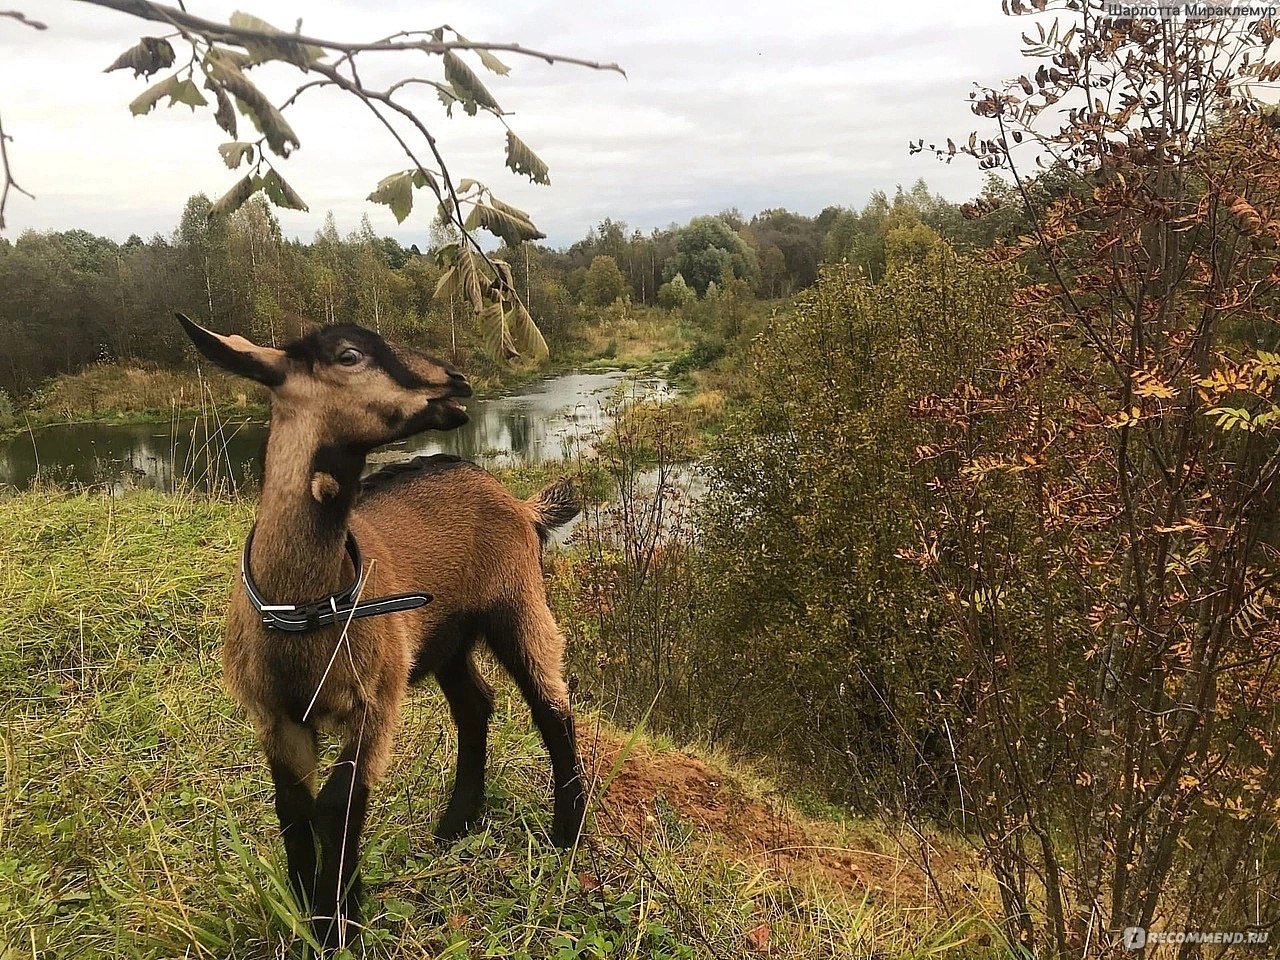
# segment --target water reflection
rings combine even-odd
[[[172,490],[177,483],[202,488],[213,484],[231,484],[238,488],[256,480],[258,454],[265,434],[265,424],[233,418],[218,425],[207,421],[128,425],[68,424],[47,427],[0,442],[0,483],[24,488],[38,475],[61,482]],[[373,460],[397,460],[421,453],[446,452],[495,467],[559,459],[572,441],[592,435],[607,425],[606,400],[624,380],[634,380],[637,395],[667,392],[664,381],[652,378],[635,379],[617,371],[563,375],[536,382],[509,396],[467,402],[470,423],[453,432],[426,434],[380,449]]]

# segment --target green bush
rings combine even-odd
[[[816,287],[798,298],[793,312],[775,318],[753,344],[748,371],[753,388],[706,461],[709,489],[700,509],[697,589],[690,640],[699,661],[715,665],[703,674],[697,732],[734,747],[781,756],[844,800],[883,803],[946,802],[953,785],[941,756],[949,745],[936,691],[947,691],[958,666],[941,633],[940,612],[929,601],[931,587],[899,552],[916,541],[929,496],[925,478],[915,465],[934,428],[912,416],[919,399],[948,389],[1006,336],[1007,279],[993,269],[957,260],[942,249],[921,264],[908,264],[873,286],[845,266],[825,270]]]
[[[669,364],[667,373],[670,377],[675,378],[686,375],[694,371],[704,369],[724,356],[727,348],[723,341],[703,339],[697,342],[688,350]]]

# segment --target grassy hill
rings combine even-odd
[[[253,506],[140,493],[114,498],[36,491],[0,500],[0,663],[4,780],[0,808],[0,957],[306,957],[305,924],[285,891],[268,777],[249,728],[220,685],[218,655],[222,610]],[[373,957],[679,958],[991,956],[982,913],[991,891],[966,849],[941,837],[912,839],[931,850],[936,882],[972,892],[970,914],[960,919],[941,912],[931,884],[889,833],[868,824],[804,816],[776,789],[745,769],[618,731],[596,716],[579,719],[585,763],[593,778],[588,838],[569,856],[545,842],[550,809],[547,764],[519,697],[500,681],[490,760],[489,813],[479,832],[445,851],[429,835],[449,782],[454,741],[442,699],[432,687],[415,692],[404,717],[394,764],[373,798],[365,850],[369,926],[358,954]]]

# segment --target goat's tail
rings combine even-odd
[[[525,502],[533,509],[535,527],[541,542],[544,546],[548,541],[552,531],[571,521],[582,511],[573,482],[569,477],[561,477]]]

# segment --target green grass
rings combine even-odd
[[[0,719],[4,772],[0,811],[0,958],[306,957],[305,927],[282,882],[269,780],[248,724],[221,687],[218,657],[222,614],[253,505],[136,493],[113,499],[98,494],[34,491],[0,500]],[[395,762],[373,798],[364,855],[370,925],[357,955],[374,957],[743,958],[761,955],[749,933],[767,924],[773,957],[895,958],[972,952],[961,927],[932,913],[786,882],[702,844],[700,833],[671,813],[642,844],[598,829],[572,857],[549,847],[547,763],[522,706],[501,683],[490,764],[489,813],[480,832],[445,851],[429,837],[450,779],[453,739],[442,700],[432,688],[414,692],[404,716]]]

